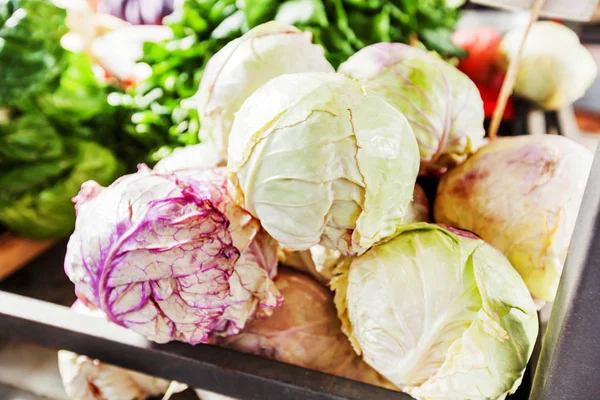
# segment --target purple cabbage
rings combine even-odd
[[[177,340],[194,344],[207,342],[211,335],[233,335],[240,331],[255,313],[268,315],[281,304],[282,299],[272,280],[276,274],[278,251],[277,243],[261,229],[259,222],[235,204],[227,191],[227,176],[225,168],[159,173],[142,166],[137,173],[122,177],[106,189],[93,182],[85,183],[76,199],[77,216],[76,229],[69,241],[64,269],[75,286],[77,295],[81,300],[102,310],[110,321],[132,329],[150,340],[161,343]]]

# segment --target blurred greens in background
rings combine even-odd
[[[458,10],[447,5],[445,0],[279,0],[185,0],[180,8],[165,21],[174,32],[174,39],[160,43],[146,43],[142,60],[152,67],[152,76],[120,98],[119,103],[132,111],[132,117],[127,128],[128,133],[149,147],[149,156],[146,161],[152,164],[170,153],[174,147],[198,143],[199,119],[192,97],[197,90],[204,68],[210,57],[231,40],[240,36],[257,25],[274,19],[312,33],[313,41],[324,46],[328,60],[336,67],[362,47],[377,42],[419,42],[444,56],[462,55],[463,51],[452,44],[450,37],[459,15]]]
[[[136,146],[124,145],[118,132],[127,117],[124,112],[109,105],[106,99],[111,90],[97,79],[86,56],[68,52],[61,47],[60,39],[67,30],[65,23],[66,12],[43,0],[1,0],[0,8],[0,116],[0,222],[21,235],[36,238],[62,237],[71,233],[76,216],[70,199],[78,193],[81,183],[92,178],[103,184],[109,184],[126,170],[113,150],[119,149],[122,159],[134,151]]]
[[[59,40],[67,31],[66,12],[46,0],[0,0],[0,174],[0,223],[25,236],[37,238],[64,237],[72,232],[75,216],[71,201],[84,181],[92,179],[106,186],[123,173],[133,171],[138,162],[153,164],[179,147],[198,143],[199,121],[194,99],[204,68],[210,57],[231,40],[264,22],[274,19],[312,33],[313,41],[324,46],[328,60],[336,67],[363,46],[382,41],[397,41],[423,45],[445,56],[462,55],[462,51],[451,43],[450,36],[458,18],[457,4],[449,6],[445,0],[244,0],[183,0],[173,14],[162,21],[174,31],[173,39],[158,43],[146,43],[141,61],[150,65],[152,73],[146,80],[126,89],[109,84],[98,78],[87,56],[66,51]]]

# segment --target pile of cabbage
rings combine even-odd
[[[87,181],[74,201],[78,219],[69,243],[64,266],[80,302],[112,323],[124,326],[157,343],[180,341],[194,345],[213,344],[405,392],[417,399],[501,399],[518,390],[538,335],[537,307],[554,299],[592,160],[589,150],[565,138],[554,136],[500,138],[487,143],[483,126],[483,105],[476,87],[465,75],[433,53],[398,43],[376,43],[354,54],[335,71],[318,45],[296,28],[273,22],[260,25],[226,46],[210,60],[196,96],[207,142],[174,152],[151,169],[145,165],[107,187]],[[152,391],[135,396],[117,395],[97,379],[104,364],[69,354],[61,356],[64,383],[74,398],[92,398],[76,385],[99,388],[105,398],[139,398],[174,386],[145,376]],[[142,377],[112,366],[113,379],[137,388]],[[435,196],[428,195],[416,182],[440,181]]]

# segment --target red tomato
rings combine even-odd
[[[452,38],[453,43],[468,52],[469,55],[465,58],[460,60],[459,69],[469,76],[475,83],[488,83],[495,71],[494,66],[502,36],[495,28],[488,27],[463,28],[453,33]]]

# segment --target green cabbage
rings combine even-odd
[[[331,73],[302,73],[284,75],[271,80],[248,98],[236,115],[229,140],[228,164],[240,203],[261,222],[266,231],[288,249],[305,250],[319,243],[348,255],[360,254],[376,243],[392,235],[405,216],[412,196],[419,164],[418,147],[408,121],[399,111],[378,97],[367,95],[361,85],[339,74]]]
[[[485,133],[483,127],[484,115],[483,102],[476,86],[466,75],[433,53],[399,43],[379,43],[364,48],[351,57],[339,67],[339,72],[358,80],[372,93],[380,96],[402,111],[410,122],[418,142],[421,156],[421,174],[437,174],[445,171],[448,167],[462,162],[482,144]]]
[[[322,283],[328,283],[333,276],[334,270],[343,258],[342,254],[337,250],[331,249],[321,245],[314,245],[309,250],[299,251],[294,251],[284,250],[284,264],[290,267],[306,272]],[[419,184],[415,184],[413,195],[413,199],[410,203],[402,223],[407,224],[418,222],[428,222],[430,219],[430,206],[429,201],[423,189]]]
[[[358,353],[362,354],[365,361],[394,384],[417,399],[470,400],[497,399],[515,391],[520,384],[538,334],[538,323],[535,305],[522,279],[501,253],[469,232],[425,223],[416,223],[402,227],[398,235],[387,243],[376,246],[358,258],[348,260],[340,267],[332,285],[336,292],[336,304],[346,332]]]
[[[291,26],[286,26],[273,21],[254,28],[241,37],[232,41],[211,58],[207,65],[197,94],[199,113],[202,123],[200,133],[201,137],[209,139],[221,153],[226,154],[229,135],[235,114],[247,98],[258,88],[273,78],[287,73],[308,72],[334,72],[333,68],[325,59],[323,47],[311,43],[311,35]]]

